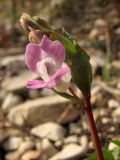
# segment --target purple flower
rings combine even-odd
[[[38,74],[41,78],[43,80],[31,80],[27,82],[27,87],[32,89],[41,88],[54,88],[59,91],[63,92],[69,88],[70,84],[71,76],[69,67],[64,63],[65,57],[65,50],[62,44],[58,40],[54,41],[49,40],[45,34],[42,39],[40,44],[37,44],[29,43],[26,48],[25,59],[26,59],[26,63],[29,69],[34,73]]]

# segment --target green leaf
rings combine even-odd
[[[115,160],[112,154],[109,150],[104,148],[103,151],[104,159],[107,160]]]
[[[89,154],[89,156],[84,160],[97,160],[96,155],[95,153],[91,153],[93,154]]]
[[[92,76],[92,70],[91,65],[89,61],[90,59],[86,52],[83,50],[79,48],[77,54],[76,54],[73,56],[71,62],[72,60],[72,65],[70,66],[72,74],[73,79],[75,83],[78,87],[83,93],[90,93],[91,86]]]
[[[71,40],[70,40],[64,36],[59,34],[51,33],[51,39],[53,40],[57,40],[61,41],[61,42],[64,46],[66,50],[70,53],[76,53],[76,49],[74,45]]]
[[[120,147],[120,140],[112,140],[111,142],[115,144]]]
[[[112,152],[112,154],[115,160],[119,160],[118,159],[120,152],[120,147],[116,147]]]
[[[53,89],[54,92],[59,95],[65,98],[69,99],[73,101],[78,102],[80,103],[81,101],[79,98],[72,96],[66,93],[55,91],[57,90]]]
[[[107,149],[103,148],[102,150],[104,158],[104,160],[115,160],[111,152]],[[94,153],[90,154],[87,158],[87,159],[84,160],[97,160],[96,154]]]

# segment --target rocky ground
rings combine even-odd
[[[50,90],[44,89],[34,90],[30,90],[25,87],[25,84],[28,79],[37,79],[38,77],[30,73],[27,68],[24,61],[24,56],[26,40],[26,36],[22,33],[16,38],[17,40],[13,46],[10,42],[10,34],[8,34],[4,27],[0,31],[0,88],[0,160],[84,160],[88,154],[93,151],[93,143],[89,131],[89,127],[84,113],[80,107],[80,105],[72,102],[57,95]],[[49,11],[51,14],[47,13],[47,20],[56,24],[58,30],[61,24],[69,31],[76,36],[79,42],[80,46],[84,48],[90,54],[93,71],[92,96],[91,101],[94,117],[99,134],[102,146],[112,149],[113,145],[109,144],[112,139],[120,139],[120,62],[119,57],[120,59],[120,18],[118,17],[118,13],[113,3],[110,4],[101,9],[97,7],[87,5],[83,0],[79,7],[81,7],[80,13],[76,11],[78,1],[73,8],[72,14],[68,16],[63,16],[60,18],[64,11],[54,5],[60,1],[53,0],[52,8],[56,8],[55,12]],[[111,81],[106,83],[103,79],[101,72],[105,63],[105,53],[109,50],[111,54],[110,63],[110,67]],[[44,15],[43,18],[46,18],[44,13],[40,16]],[[66,11],[66,5],[63,9]],[[45,8],[43,13],[48,9]],[[58,16],[50,16],[53,14]],[[80,96],[82,95],[78,92]]]
[[[73,160],[84,159],[88,153],[93,150],[93,143],[91,139],[86,120],[84,113],[80,108],[79,104],[72,103],[72,102],[57,95],[50,90],[45,89],[35,90],[30,90],[25,88],[25,82],[29,79],[35,79],[38,77],[30,73],[26,67],[24,61],[24,55],[19,53],[19,51],[12,55],[10,51],[10,55],[2,56],[0,66],[1,79],[0,106],[0,159],[3,160],[60,160]],[[119,78],[113,78],[115,79],[108,84],[102,82],[99,75],[96,75],[96,77],[93,81],[92,88],[92,98],[91,100],[93,111],[94,116],[98,130],[101,142],[104,147],[107,147],[111,139],[115,138],[119,139],[120,108],[120,85]],[[94,72],[94,76],[96,71],[105,60],[101,58],[96,58],[96,56],[91,56],[91,61]],[[112,67],[118,72],[120,71],[119,61],[112,61]]]

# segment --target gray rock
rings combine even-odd
[[[47,139],[43,139],[42,142],[42,153],[45,154],[45,155],[47,159],[54,155],[58,152],[52,144],[53,143],[49,143],[51,142]]]
[[[57,95],[54,95],[54,96],[39,98],[34,100],[30,100],[22,104],[17,106],[10,110],[8,117],[9,121],[19,126],[22,126],[26,124],[26,123],[29,125],[37,125],[45,122],[52,121],[58,121],[58,120],[66,110],[69,106],[70,102],[69,100],[64,98]],[[79,115],[79,114],[78,110],[72,107],[69,113],[66,116],[61,122],[62,123],[67,123],[72,121],[78,117]]]
[[[39,151],[31,150],[29,151],[27,151],[26,154],[25,152],[23,156],[22,154],[21,160],[36,160],[40,158],[40,154],[41,154]]]
[[[11,152],[8,152],[5,156],[5,160],[18,160],[20,156],[19,152],[15,151]]]
[[[49,159],[50,160],[78,160],[78,159],[82,152],[80,151],[82,151],[80,146],[76,144],[70,144],[66,146],[61,150],[63,151],[61,151]]]
[[[21,101],[22,101],[20,97],[12,94],[13,93],[9,93],[5,98],[3,102],[2,107],[3,111],[7,112],[16,105],[19,105],[17,104],[21,103]]]
[[[22,72],[19,76],[10,77],[12,78],[7,78],[6,80],[1,83],[2,88],[6,91],[15,91],[20,90],[24,88],[25,88],[26,82],[28,79],[28,78],[31,79],[36,79],[38,76],[29,72],[30,71],[26,71]]]
[[[84,135],[80,137],[79,140],[80,145],[81,149],[81,152],[84,153],[87,151],[88,145],[88,139],[86,135]]]
[[[69,128],[69,134],[80,134],[82,131],[82,127],[80,127],[80,125],[76,123],[70,123]]]
[[[58,124],[53,122],[49,122],[42,124],[36,127],[31,130],[31,134],[37,136],[41,138],[47,138],[53,141],[55,141],[60,140],[64,138],[65,132],[64,128]]]
[[[20,137],[12,137],[8,138],[4,143],[3,146],[6,151],[11,151],[15,150],[20,146],[23,141],[24,140]]]
[[[74,143],[78,143],[78,137],[75,135],[71,135],[71,136],[64,138],[64,142],[65,144]]]
[[[30,150],[34,148],[35,146],[34,141],[31,141],[30,139],[28,140],[27,140],[23,142],[22,142],[17,151],[19,155],[21,155],[28,150]]]

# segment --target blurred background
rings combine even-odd
[[[72,103],[68,100],[58,96],[50,90],[45,89],[33,90],[26,89],[25,84],[28,79],[37,79],[38,77],[29,72],[25,64],[24,59],[25,47],[28,42],[28,37],[21,27],[19,20],[22,13],[27,13],[33,16],[37,15],[48,22],[56,31],[63,27],[77,39],[80,46],[87,51],[91,58],[91,62],[93,71],[92,96],[91,102],[94,116],[98,130],[102,146],[107,147],[111,150],[115,147],[109,142],[113,139],[120,139],[120,1],[118,0],[37,0],[0,0],[0,160],[81,160],[85,159],[87,155],[93,151],[93,143],[91,140],[90,135],[84,114],[77,103]]]

